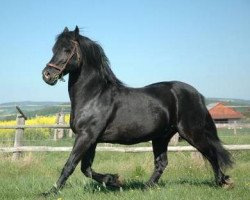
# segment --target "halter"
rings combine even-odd
[[[80,64],[80,56],[78,50],[77,52],[78,43],[77,41],[71,40],[71,41],[74,45],[73,49],[72,49],[71,53],[64,64],[61,67],[57,65],[52,63],[49,63],[45,66],[54,68],[58,70],[59,70],[59,74],[57,75],[61,75],[64,70],[65,69],[67,65],[70,60],[74,55],[76,52],[78,63],[79,66]]]

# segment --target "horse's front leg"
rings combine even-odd
[[[96,172],[91,168],[95,155],[96,144],[93,144],[88,150],[85,155],[82,159],[81,164],[81,170],[85,176],[91,178],[100,183],[106,186],[109,186],[119,188],[121,187],[121,183],[119,179],[119,176],[115,174],[101,174]]]
[[[43,193],[43,195],[47,196],[51,194],[57,194],[58,192],[64,185],[69,176],[72,174],[75,169],[77,165],[84,155],[88,150],[93,142],[93,138],[92,138],[85,132],[79,134],[78,135],[77,133],[74,145],[70,155],[64,167],[58,180],[54,186],[53,186],[49,192]]]

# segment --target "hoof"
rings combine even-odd
[[[123,184],[122,185],[122,180],[119,175],[115,174],[117,175],[114,175],[113,183],[114,187],[121,188]]]
[[[107,174],[103,182],[103,185],[111,187],[120,188],[122,187],[122,181],[118,175],[117,174],[113,175],[108,174],[108,176]]]
[[[154,182],[150,181],[149,181],[145,183],[145,188],[152,188],[157,186],[158,184]]]
[[[58,189],[54,186],[55,187],[53,187],[47,192],[42,193],[41,196],[45,197],[54,196],[55,196],[59,193],[60,193]]]
[[[41,193],[41,197],[42,196],[46,198],[50,196],[55,196],[57,194],[49,192],[43,192],[45,193]]]
[[[124,181],[119,175],[117,179],[117,184],[119,185],[120,189],[121,189],[124,184],[123,183]]]
[[[221,186],[222,186],[222,188],[226,189],[230,189],[234,188],[235,184],[234,186],[234,182],[231,178],[227,178]]]

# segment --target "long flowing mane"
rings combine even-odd
[[[86,60],[87,64],[92,65],[98,72],[101,78],[107,83],[109,83],[117,87],[120,87],[125,85],[115,76],[115,75],[111,69],[109,60],[105,54],[105,53],[102,47],[96,42],[95,42],[88,38],[83,36],[80,36],[79,41],[81,50],[85,60]]]

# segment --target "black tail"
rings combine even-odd
[[[229,168],[227,167],[232,167],[233,164],[232,157],[229,151],[228,151],[222,146],[222,142],[220,140],[218,136],[216,127],[214,122],[209,112],[207,112],[206,119],[205,129],[207,130],[206,133],[207,139],[210,144],[211,145],[215,148],[219,164],[222,169]]]

